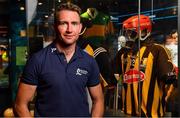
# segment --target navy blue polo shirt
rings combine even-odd
[[[37,86],[37,93],[35,105],[35,116],[90,116],[88,103],[87,98],[86,87],[90,87],[98,85],[100,83],[99,76],[99,71],[98,66],[94,58],[89,55],[77,46],[76,50],[71,60],[67,64],[64,54],[59,52],[56,48],[54,43],[53,43],[47,47],[36,53],[31,57],[29,59],[24,69],[23,76],[21,82],[28,84]]]

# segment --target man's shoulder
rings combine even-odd
[[[39,60],[42,60],[46,58],[44,57],[46,57],[48,53],[50,53],[52,48],[50,47],[52,46],[48,46],[44,48],[43,48],[37,52],[32,54],[30,57],[31,58],[35,58]]]

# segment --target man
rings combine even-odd
[[[37,94],[35,104],[35,116],[39,116],[42,117],[47,116],[51,117],[58,116],[64,117],[68,116],[70,117],[74,116],[83,117],[87,116],[98,117],[102,117],[104,108],[104,100],[99,78],[99,70],[96,62],[93,57],[92,57],[75,45],[81,31],[82,25],[80,21],[80,15],[81,11],[79,7],[71,3],[62,3],[57,9],[55,19],[55,28],[57,35],[57,37],[54,42],[42,50],[32,56],[28,61],[24,70],[23,75],[20,82],[16,99],[14,107],[17,115],[20,116],[31,116],[28,108],[28,104],[36,90]],[[88,89],[93,101],[93,105],[90,114],[87,99],[86,86]]]
[[[168,35],[166,37],[165,42],[165,46],[167,49],[167,50],[169,53],[170,58],[171,58],[174,65],[174,67],[176,71],[176,75],[178,76],[178,43],[177,45],[178,39],[178,34],[176,30],[172,30],[172,32]],[[174,88],[174,86],[170,85],[172,86],[167,86],[167,95],[165,99],[167,102],[166,108],[168,112],[171,112],[171,116],[174,117],[180,116],[179,115],[178,111],[179,105],[179,99],[178,92],[179,94],[178,88]]]
[[[150,34],[152,29],[151,19],[147,16],[141,15],[140,16],[136,15],[129,18],[123,22],[123,28],[126,38],[122,38],[128,41],[124,44],[123,40],[123,46],[116,56],[115,62],[116,68],[115,74],[116,73],[123,76],[122,101],[122,105],[121,107],[124,113],[131,116],[155,117],[160,117],[165,116],[165,95],[166,97],[165,88],[165,84],[173,84],[175,85],[177,81],[174,68],[172,63],[165,49],[160,45],[152,43],[150,38]],[[139,41],[140,39],[140,46],[138,45]]]

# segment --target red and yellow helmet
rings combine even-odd
[[[132,40],[134,40],[138,38],[138,30],[140,30],[140,40],[144,40],[150,35],[152,28],[152,24],[150,19],[149,16],[142,15],[141,14],[139,18],[137,14],[136,16],[133,16],[129,18],[123,22],[123,30],[126,32],[124,32],[126,36]]]

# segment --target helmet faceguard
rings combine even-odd
[[[152,25],[151,21],[149,17],[144,15],[140,15],[140,16],[139,18],[137,14],[136,16],[133,16],[129,18],[123,22],[123,33],[129,40],[134,41],[138,38],[138,33],[140,33],[140,38],[139,36],[140,40],[144,41],[143,40],[147,39],[147,38],[150,34],[152,29]],[[137,31],[139,30],[140,32]]]

